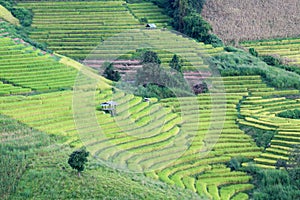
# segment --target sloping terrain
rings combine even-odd
[[[288,0],[284,1],[278,0],[264,0],[266,1],[257,0],[207,0],[204,6],[202,13],[203,17],[212,25],[215,34],[216,34],[226,42],[230,42],[232,41],[237,42],[247,40],[254,40],[281,37],[279,38],[299,36],[300,32],[300,2],[297,0]]]
[[[290,64],[293,65],[300,65],[300,38],[288,38],[284,39],[271,40],[259,41],[255,41],[245,42],[241,43],[242,46],[248,48],[253,48],[261,55],[268,55],[279,56]]]
[[[1,199],[51,199],[55,198],[60,199],[92,199],[90,198],[101,199],[107,198],[114,199],[122,199],[126,198],[139,199],[143,198],[162,199],[194,199],[197,197],[191,192],[182,190],[178,188],[169,186],[160,182],[152,180],[140,175],[131,175],[110,170],[99,166],[91,160],[80,181],[76,175],[68,166],[66,160],[68,156],[72,151],[67,145],[61,145],[59,141],[64,139],[62,136],[54,137],[50,135],[36,130],[6,116],[0,115],[0,161],[1,174],[0,181],[0,195]]]
[[[300,144],[300,119],[290,119],[282,118],[275,115],[286,110],[291,110],[296,109],[300,107],[300,99],[288,99],[284,97],[280,97],[282,94],[275,91],[271,93],[280,96],[276,98],[269,97],[267,93],[256,94],[254,97],[249,97],[244,100],[241,106],[241,113],[245,119],[239,119],[239,124],[245,125],[263,130],[264,131],[276,131],[277,133],[272,139],[270,143],[263,153],[259,157],[254,159],[258,166],[266,168],[275,168],[276,161],[280,159],[284,160],[288,162],[290,153],[293,149],[294,145]],[[289,93],[292,94],[297,91],[286,91],[285,96]]]
[[[140,25],[138,20],[127,10],[125,1],[77,1],[73,2],[53,1],[48,1],[46,2],[29,2],[19,3],[18,5],[32,10],[34,14],[33,22],[31,27],[35,28],[30,34],[31,38],[41,42],[45,42],[50,46],[48,47],[58,53],[77,59],[82,60],[98,45],[107,38],[117,33],[131,29],[137,29],[144,26]]]
[[[218,77],[206,62],[207,58],[217,55],[235,55],[236,51],[224,51],[223,47],[215,48],[185,37],[177,33],[163,29],[145,30],[139,20],[145,17],[152,23],[163,26],[169,18],[161,14],[161,9],[149,3],[128,4],[123,1],[41,1],[23,0],[19,5],[33,9],[35,15],[30,37],[49,44],[56,52],[81,60],[85,59],[83,63],[99,69],[105,60],[111,61],[117,58],[127,59],[145,47],[157,52],[165,68],[175,53],[186,61],[183,70],[192,81],[206,80],[210,92],[190,97],[167,98],[159,100],[154,98],[145,99],[130,92],[120,90],[117,84],[100,76],[93,70],[76,61],[58,54],[51,55],[33,47],[27,43],[11,34],[9,28],[1,21],[0,38],[0,168],[6,175],[0,177],[1,190],[0,198],[17,199],[195,199],[239,200],[249,199],[249,193],[255,186],[251,182],[253,177],[245,172],[234,170],[230,164],[232,159],[243,158],[248,166],[248,161],[264,168],[274,168],[278,159],[287,160],[290,151],[295,144],[299,144],[300,121],[296,119],[284,119],[276,116],[277,113],[299,107],[299,89],[280,90],[267,86],[262,76],[251,74],[243,75]],[[68,155],[76,148],[85,146],[91,154],[82,178],[78,178],[75,173],[67,164]],[[242,130],[241,126],[276,132],[267,148],[258,147],[253,138]],[[99,104],[113,100],[116,104],[116,115],[112,116],[101,109]],[[248,59],[236,59],[227,63],[234,66],[235,62],[244,66],[254,60]],[[116,64],[126,66],[126,62],[139,66],[136,60],[117,60]],[[95,47],[100,40],[103,46]],[[137,70],[132,67],[128,73]],[[117,70],[125,66],[116,66]]]
[[[19,20],[14,17],[8,10],[1,5],[0,6],[0,22],[3,19],[8,22],[15,25],[20,25]]]

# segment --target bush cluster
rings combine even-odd
[[[278,113],[276,116],[284,118],[299,119],[300,119],[300,109],[297,109],[293,110],[289,110]]]
[[[211,65],[219,70],[222,76],[231,76],[254,75],[260,75],[267,84],[272,87],[279,89],[300,89],[300,75],[294,72],[285,70],[277,67],[269,66],[259,58],[255,57],[248,53],[241,50],[236,49],[236,50],[230,46],[227,50],[236,52],[233,54],[224,54],[218,55],[210,59]]]
[[[14,17],[15,17],[20,20],[21,25],[25,27],[29,27],[32,23],[33,17],[33,13],[29,10],[25,8],[21,7],[15,7],[15,2],[12,0],[0,0],[0,4],[10,11]]]

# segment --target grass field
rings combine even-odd
[[[196,199],[196,196],[192,192],[178,188],[169,186],[160,182],[151,180],[141,175],[131,175],[101,167],[91,158],[86,170],[83,174],[82,178],[78,178],[75,171],[70,168],[67,163],[68,156],[73,151],[68,146],[59,144],[60,137],[56,137],[33,129],[17,121],[5,116],[0,115],[0,137],[1,141],[0,148],[1,154],[0,156],[1,160],[0,195],[1,199],[43,199],[47,198],[72,199],[94,198],[101,199],[105,198],[114,199],[143,199],[147,198],[160,199]]]

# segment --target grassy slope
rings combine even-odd
[[[0,6],[0,19],[2,18],[7,21],[11,23],[12,24],[16,25],[20,25],[19,22],[19,20],[14,17],[8,10],[1,5]]]
[[[247,40],[262,39],[278,37],[290,37],[300,35],[299,22],[300,12],[299,14],[300,5],[298,0],[288,0],[284,1],[278,0],[265,0],[267,1],[255,0],[248,1],[240,0],[208,0],[202,12],[205,19],[212,24],[215,33],[226,41],[236,41]]]
[[[86,170],[83,174],[82,178],[78,178],[75,171],[70,168],[66,162],[72,149],[62,146],[57,143],[57,138],[41,132],[37,131],[10,118],[0,115],[0,132],[1,146],[0,144],[1,158],[0,167],[3,174],[0,178],[1,182],[0,193],[0,198],[21,199],[29,198],[42,199],[67,199],[74,198],[79,199],[94,198],[101,199],[105,198],[112,199],[193,199],[197,197],[190,192],[173,187],[168,186],[160,182],[156,182],[148,179],[140,175],[132,175],[106,169],[95,164],[91,157],[90,162]]]

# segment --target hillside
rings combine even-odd
[[[106,198],[113,199],[139,199],[143,198],[164,199],[195,199],[195,195],[190,192],[186,191],[146,178],[141,175],[131,175],[114,171],[100,166],[96,163],[91,161],[86,172],[83,176],[83,180],[79,180],[67,165],[66,158],[72,151],[68,146],[59,144],[62,137],[54,137],[48,134],[33,129],[21,123],[6,116],[0,115],[0,138],[1,142],[0,147],[1,154],[0,155],[1,160],[0,164],[1,170],[0,195],[1,199],[44,199],[48,198],[69,199],[95,198],[100,199]],[[10,149],[14,149],[13,154]]]
[[[290,70],[289,66],[270,65],[260,56],[272,51],[284,56],[299,57],[299,39],[273,40],[273,42],[255,41],[240,43],[247,48],[255,48],[258,52],[249,52],[229,46],[205,44],[175,31],[167,23],[173,19],[165,14],[163,8],[148,1],[134,1],[108,0],[104,1],[56,0],[39,1],[33,0],[19,0],[15,6],[33,13],[32,24],[28,27],[16,27],[0,19],[0,199],[160,199],[263,200],[284,200],[297,199],[300,195],[299,169],[300,123],[300,70]],[[70,154],[83,146],[90,154],[86,165],[80,176],[67,163]],[[230,10],[245,9],[241,6],[254,7],[254,3],[241,2],[234,6],[227,2]],[[155,29],[144,28],[146,21],[158,25]],[[106,75],[122,74],[120,81]],[[208,0],[206,5],[220,6]],[[202,16],[193,15],[192,20]],[[195,0],[179,1],[187,3]],[[298,60],[293,60],[293,64],[298,64]]]
[[[299,36],[300,32],[300,2],[297,0],[288,0],[284,1],[278,0],[268,0],[264,1],[258,0],[207,0],[202,12],[203,17],[211,24],[215,33],[226,42],[237,42],[247,40],[252,40],[273,38],[277,37],[278,38]]]

